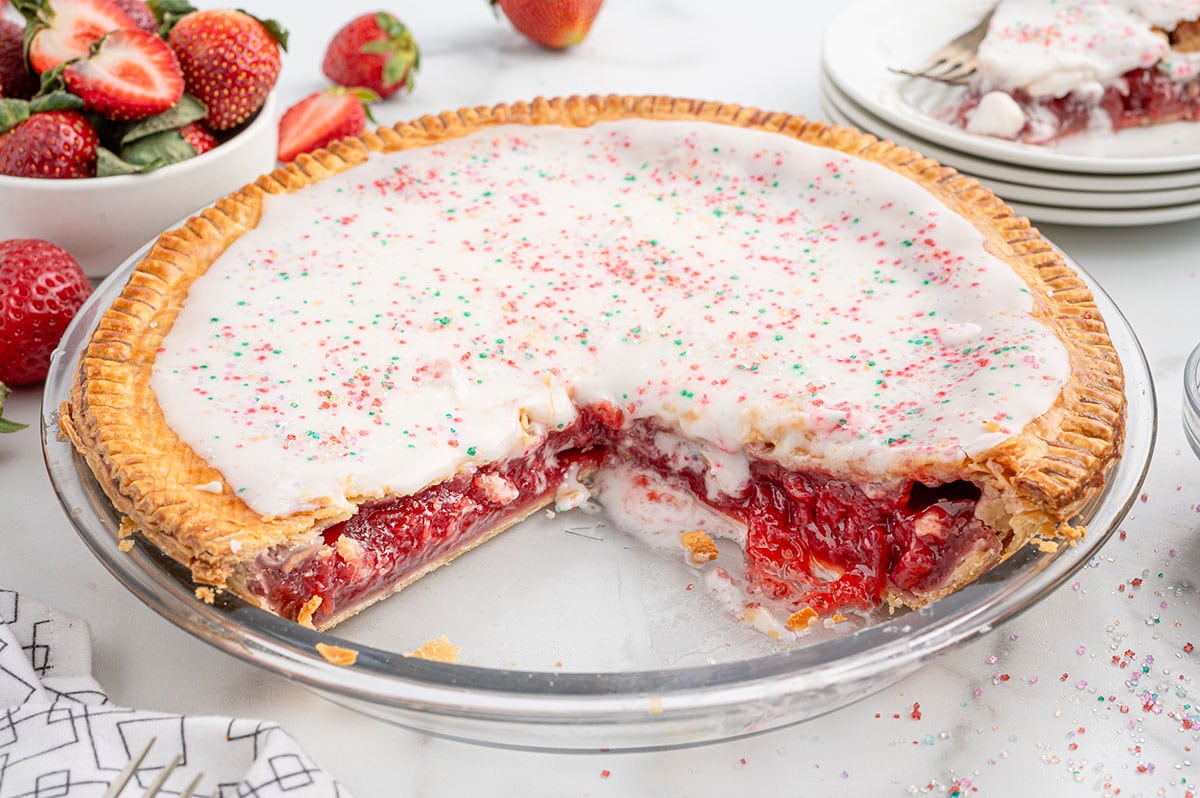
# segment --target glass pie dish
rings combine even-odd
[[[1197,346],[1191,353],[1186,362],[1184,369],[1184,388],[1183,419],[1185,434],[1196,456],[1200,458],[1200,346]]]
[[[46,464],[60,502],[85,544],[114,576],[148,606],[192,634],[230,654],[305,685],[329,700],[377,718],[428,733],[488,744],[543,750],[639,750],[694,745],[756,733],[807,720],[859,700],[900,680],[940,653],[979,635],[1032,606],[1089,561],[1122,521],[1144,478],[1157,428],[1151,374],[1134,333],[1111,300],[1091,284],[1126,370],[1129,414],[1122,458],[1110,472],[1106,488],[1082,514],[1090,530],[1080,543],[1051,552],[1028,546],[967,587],[919,611],[876,613],[814,628],[786,643],[739,621],[720,591],[678,552],[671,554],[613,528],[602,514],[582,510],[536,516],[328,632],[316,632],[220,593],[212,603],[201,602],[188,572],[136,536],[129,552],[117,547],[121,519],[58,427],[59,404],[68,399],[77,361],[102,313],[117,295],[142,252],[110,275],[77,315],[54,357],[45,389],[41,428]],[[462,649],[462,663],[450,664],[406,655],[443,634]],[[320,654],[326,646],[354,652],[352,664],[337,664]],[[722,551],[719,561],[735,569],[739,552]]]

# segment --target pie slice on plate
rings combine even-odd
[[[715,536],[733,537],[746,553],[747,602],[769,602],[805,622],[881,605],[919,607],[961,587],[1025,544],[1056,545],[1084,534],[1075,519],[1120,451],[1125,411],[1121,367],[1087,286],[1039,234],[977,182],[909,151],[848,129],[732,105],[657,97],[613,96],[534,101],[429,116],[301,157],[163,235],[137,266],[81,358],[61,424],[130,528],[191,569],[195,579],[301,623],[327,628],[539,510],[574,507],[592,494],[630,519],[690,501],[716,518],[709,529],[679,528],[693,555]]]
[[[979,66],[956,119],[970,132],[1043,145],[1085,130],[1105,132],[1200,118],[1200,3],[1195,0],[1141,1],[1114,4],[1101,0],[1003,0],[996,7],[986,36],[979,46]]]

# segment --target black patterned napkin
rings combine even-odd
[[[0,588],[0,747],[0,798],[23,796],[42,798],[101,795],[122,769],[153,739],[154,743],[123,795],[137,795],[154,782],[177,754],[183,755],[159,795],[178,795],[202,772],[196,796],[251,796],[265,798],[349,798],[349,793],[316,765],[286,731],[270,722],[209,716],[184,716],[114,706],[91,674],[91,642],[88,624],[14,591]]]

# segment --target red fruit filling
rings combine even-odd
[[[1043,135],[1043,125],[1037,126],[1037,133],[1029,122],[1016,138],[1021,140],[1044,144],[1087,129],[1097,108],[1107,114],[1113,131],[1142,126],[1200,119],[1200,81],[1178,82],[1154,67],[1131,70],[1122,76],[1122,82],[1107,88],[1098,101],[1089,101],[1070,95],[1059,98],[1032,98],[1021,90],[1010,93],[1028,117],[1051,123]],[[980,98],[978,91],[972,91],[959,110],[956,121],[964,128]]]
[[[919,596],[936,592],[968,556],[999,557],[999,536],[973,516],[979,490],[967,482],[933,487],[912,483],[882,496],[845,481],[818,474],[792,472],[766,460],[752,460],[749,481],[739,495],[708,494],[702,457],[684,459],[664,453],[654,442],[665,430],[654,422],[639,420],[626,424],[612,405],[584,407],[575,425],[547,436],[537,448],[512,459],[464,472],[413,495],[365,505],[353,518],[324,530],[322,543],[303,553],[276,551],[258,558],[251,587],[280,616],[311,621],[318,627],[407,581],[448,556],[469,547],[485,534],[548,503],[564,479],[618,461],[649,472],[747,527],[748,578],[752,590],[795,609],[810,607],[823,616],[840,609],[870,609],[894,593]]]

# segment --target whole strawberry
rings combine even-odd
[[[360,87],[369,89],[381,98],[386,98],[403,88],[412,91],[414,74],[419,67],[419,51],[411,32],[392,14],[385,12],[362,14],[352,20],[336,33],[327,47],[322,66],[324,74],[337,85],[349,88]]]
[[[585,39],[601,7],[603,0],[489,0],[494,8],[498,6],[516,29],[533,42],[552,49],[562,49],[579,44]]]
[[[280,161],[289,161],[300,155],[328,145],[335,140],[363,134],[368,117],[367,104],[379,98],[367,89],[348,89],[334,87],[323,91],[312,94],[287,109],[280,121],[278,155]]]
[[[0,382],[12,385],[27,385],[45,380],[51,355],[76,312],[93,290],[91,284],[73,256],[52,243],[39,239],[16,239],[0,242]]]
[[[73,110],[51,110],[29,113],[25,104],[25,118],[0,133],[0,174],[22,177],[53,178],[74,178],[93,177],[96,173],[98,138],[96,131],[81,112]],[[0,100],[6,112],[10,109],[19,109],[20,100]]]
[[[187,12],[171,27],[167,41],[175,51],[184,75],[187,92],[203,102],[208,110],[204,125],[215,131],[228,130],[251,118],[261,107],[275,84],[281,67],[280,49],[286,47],[286,32],[273,23],[266,23],[242,11],[220,9]]]
[[[9,19],[0,19],[0,97],[29,99],[37,92],[39,85],[37,77],[29,70],[24,53],[24,28]]]

